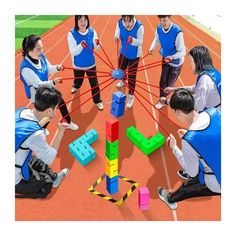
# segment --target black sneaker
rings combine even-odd
[[[177,170],[177,175],[181,178],[185,180],[187,180],[191,178],[184,170],[179,170],[178,172]]]

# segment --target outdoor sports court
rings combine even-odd
[[[177,129],[183,127],[175,118],[169,106],[158,111],[151,104],[156,104],[158,93],[158,88],[161,68],[157,62],[162,59],[156,48],[154,55],[146,55],[153,39],[158,21],[157,16],[135,16],[141,21],[145,28],[143,49],[143,53],[139,65],[140,69],[137,74],[137,82],[135,103],[132,109],[126,109],[124,115],[119,118],[119,174],[139,183],[139,187],[148,187],[150,194],[150,209],[142,212],[138,207],[138,190],[134,191],[131,195],[121,206],[117,206],[89,192],[88,188],[105,172],[105,121],[112,116],[110,112],[112,93],[117,91],[116,82],[107,76],[111,69],[111,63],[117,69],[118,46],[114,41],[113,37],[117,21],[121,16],[100,16],[90,16],[90,24],[95,29],[104,49],[96,52],[96,60],[97,70],[105,73],[98,73],[99,84],[103,83],[100,87],[102,99],[106,109],[99,111],[92,101],[89,83],[85,79],[80,92],[72,96],[70,92],[73,80],[73,71],[69,69],[57,73],[52,78],[58,77],[67,78],[56,87],[62,92],[65,101],[73,100],[67,104],[71,112],[72,120],[80,126],[78,131],[66,131],[64,136],[56,159],[52,167],[55,172],[65,167],[70,168],[70,172],[58,189],[54,189],[47,199],[40,200],[24,199],[16,199],[16,220],[141,220],[159,221],[204,220],[221,220],[221,197],[206,197],[189,199],[178,203],[178,208],[172,212],[157,196],[157,187],[160,186],[173,191],[183,182],[176,174],[180,167],[171,150],[166,144],[148,156],[144,155],[126,136],[126,129],[132,125],[136,127],[147,139],[160,131],[167,138],[170,133],[176,136]],[[48,30],[42,35],[42,41],[44,45],[44,51],[51,64],[62,64],[66,67],[71,67],[71,60],[67,40],[67,34],[74,25],[74,17],[66,17],[58,24],[48,26]],[[206,45],[210,51],[215,67],[221,72],[221,44],[213,38],[192,24],[183,17],[179,16],[172,16],[172,21],[180,26],[184,33],[185,44],[188,52],[192,47],[199,45]],[[92,128],[98,132],[98,139],[92,146],[96,152],[96,158],[90,163],[84,167],[69,153],[68,145]],[[15,89],[16,93],[15,100],[16,108],[20,106],[32,107],[25,95],[23,85],[19,77],[19,69],[22,58],[20,50],[17,50],[15,58]],[[191,85],[195,83],[195,76],[190,69],[188,56],[186,56],[184,66],[175,86]],[[50,134],[47,138],[49,143],[53,140],[60,117],[59,110],[55,119],[51,121],[48,127]],[[127,183],[122,181],[119,188],[119,193],[113,196],[117,198],[121,197],[130,187]],[[107,194],[105,187],[105,182],[101,182],[97,189]],[[37,24],[37,17],[29,16],[33,19],[27,19],[21,24],[34,20]],[[32,30],[36,28],[31,21]],[[181,147],[179,140],[177,137],[178,146]],[[127,93],[127,88],[122,91]]]

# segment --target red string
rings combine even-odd
[[[83,105],[89,101],[89,100],[95,96],[100,92],[102,91],[114,82],[116,80],[112,80],[111,82],[99,91],[97,92],[91,97],[86,100],[73,110],[70,112],[65,116],[62,118],[64,119],[72,113],[77,110]]]
[[[138,94],[145,100],[153,107],[166,118],[178,128],[180,128],[178,124],[177,124],[173,121],[171,119],[158,109],[156,109],[154,105],[141,94],[136,90],[135,92]],[[128,89],[130,87],[134,90],[133,86],[128,86]],[[127,86],[127,84],[123,79],[123,81]],[[135,97],[135,94],[134,95]]]
[[[110,72],[100,71],[95,70],[83,69],[77,69],[72,67],[68,67],[63,65],[63,67],[64,69],[77,70],[83,71],[88,72],[86,71],[90,72],[94,72],[108,74],[112,74]]]
[[[111,74],[107,75],[102,75],[96,76],[98,75],[94,76],[90,76],[86,77],[85,76],[75,77],[67,77],[61,79],[63,80],[67,80],[78,79],[82,79],[87,78],[85,79],[94,78],[100,78],[107,77],[111,77]]]
[[[91,91],[91,90],[96,88],[110,80],[112,78],[110,78],[97,85],[92,88],[89,89],[79,95],[75,97],[74,97],[66,102],[62,104],[59,106],[57,107],[59,108],[65,104],[66,104],[74,100],[87,93]]]
[[[121,64],[120,62],[119,67],[120,69],[123,63],[124,57],[125,56],[128,45],[129,41],[128,43],[128,39],[127,41],[124,49],[124,55],[122,55]]]
[[[102,47],[101,48],[103,51],[105,55],[113,69],[115,69],[115,68],[112,63],[108,56],[107,55],[102,45],[100,44],[98,44]]]

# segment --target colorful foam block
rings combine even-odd
[[[155,135],[148,139],[143,136],[134,126],[130,126],[126,131],[126,135],[130,140],[132,142],[146,155],[148,155],[150,154],[157,149],[164,145],[165,141],[165,139],[163,135],[159,132]]]
[[[109,185],[114,182],[116,182],[120,179],[118,178],[120,177],[116,176],[112,178],[111,178],[108,176],[106,176],[106,184]]]
[[[118,118],[124,114],[125,108],[125,103],[121,103],[113,102],[111,106],[111,111],[110,109],[111,114],[117,118]]]
[[[106,159],[105,168],[105,172],[108,177],[111,178],[112,178],[118,175],[118,159],[110,161]]]
[[[107,191],[111,194],[117,193],[118,191],[118,183],[120,182],[116,181],[108,185],[106,185],[106,187]]]
[[[118,103],[125,103],[126,99],[126,95],[120,91],[115,91],[117,92],[113,93],[112,98],[113,103],[114,101]]]
[[[113,142],[109,142],[107,139],[106,141],[106,150],[107,152],[111,152],[115,150],[115,151],[118,150],[118,140],[117,140]]]
[[[139,206],[144,205],[149,205],[150,192],[149,191],[147,187],[141,187],[143,188],[139,188],[138,191],[138,202]]]
[[[92,129],[90,130],[82,136],[70,144],[69,145],[69,150],[72,155],[79,161],[82,166],[84,166],[88,164],[89,162],[95,158],[96,154],[95,150],[90,146],[90,145],[98,139],[98,134],[96,130]]]
[[[119,121],[117,119],[113,118],[110,118],[106,120],[106,140],[110,141],[111,142],[115,142],[113,141],[118,140],[119,136]]]

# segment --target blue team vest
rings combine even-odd
[[[197,78],[196,85],[196,87],[198,83],[200,78],[205,74],[209,76],[215,84],[221,98],[221,73],[214,68],[211,69],[207,70],[205,70],[201,73],[199,74]]]
[[[95,63],[94,53],[89,48],[85,47],[78,56],[74,56],[74,64],[78,67],[88,67],[94,65]],[[88,33],[85,35],[80,34],[77,30],[73,29],[70,31],[72,34],[78,45],[79,43],[80,45],[81,41],[85,41],[88,46],[93,49],[94,49],[94,45],[93,41],[94,37],[94,31],[91,27],[88,29]]]
[[[214,108],[211,108],[204,111],[210,115],[210,124],[206,129],[197,131],[189,130],[182,138],[187,141],[195,150],[199,154],[199,158],[204,160],[206,164],[210,167],[213,173],[216,177],[219,184],[221,184],[221,112]],[[199,159],[199,179],[201,184],[205,183],[204,178],[204,169],[202,164]],[[210,174],[212,173],[207,173]]]
[[[167,33],[163,32],[163,27],[160,25],[157,26],[157,34],[158,34],[161,46],[160,50],[160,54],[165,58],[168,56],[174,55],[177,51],[176,49],[175,42],[177,36],[182,30],[175,24],[173,24],[169,32]],[[179,59],[174,59],[176,60],[172,60],[171,63],[176,64],[180,63],[179,62]]]
[[[15,152],[17,152],[17,150],[21,148],[21,146],[26,139],[35,132],[42,129],[42,128],[38,122],[22,118],[21,117],[21,113],[24,109],[28,109],[26,108],[20,108],[16,110],[15,115]],[[30,149],[29,152],[27,156],[26,156],[22,166],[20,166],[16,165],[17,168],[21,168],[22,175],[24,180],[29,180],[29,176],[30,177],[28,164],[31,159],[32,155],[32,151]]]
[[[41,54],[40,58],[41,64],[41,69],[37,69],[33,66],[32,66],[30,62],[28,62],[25,58],[22,62],[20,68],[20,75],[21,81],[22,81],[24,85],[25,91],[27,98],[31,99],[30,86],[26,82],[22,74],[23,67],[24,68],[29,68],[34,71],[37,76],[38,76],[41,81],[48,81],[48,68],[45,55]]]
[[[134,38],[137,38],[137,32],[140,26],[142,25],[140,21],[137,20],[132,30],[130,31],[129,31],[123,26],[122,19],[120,19],[119,22],[120,34],[121,42],[121,46],[120,53],[124,56],[129,59],[133,59],[137,58],[137,54],[138,48],[137,46],[134,46],[128,43],[128,46],[127,43],[128,37],[131,36]],[[126,52],[125,53],[125,48],[127,44]]]

